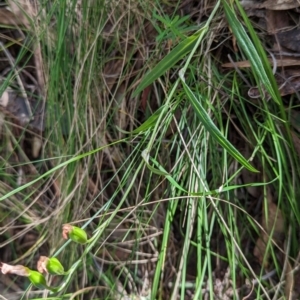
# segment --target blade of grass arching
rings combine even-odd
[[[183,58],[192,50],[199,38],[203,38],[208,30],[208,25],[207,23],[193,35],[187,38],[180,43],[166,56],[147,74],[145,76],[133,94],[133,98],[134,97],[158,78],[162,75],[169,69],[174,66],[177,62]]]
[[[236,1],[236,4],[241,14],[246,25],[253,42],[259,55],[262,60],[263,66],[268,76],[271,83],[271,87],[267,86],[266,85],[266,89],[271,88],[272,88],[275,95],[276,96],[275,100],[281,107],[282,101],[281,103],[281,98],[277,83],[275,79],[274,75],[269,62],[265,51],[259,39],[257,34],[254,29],[249,19],[244,10],[240,4],[239,1]],[[285,112],[283,116],[285,121]]]
[[[37,182],[41,179],[44,178],[53,173],[61,168],[88,156],[96,153],[110,146],[127,141],[127,139],[123,139],[112,143],[108,145],[103,146],[96,149],[76,156],[54,167],[37,178],[13,190],[8,193],[0,198],[0,202],[15,194],[32,185]]]
[[[271,133],[274,147],[276,155],[276,160],[278,163],[278,174],[280,174],[279,181],[279,195],[281,194],[281,190],[287,192],[286,197],[289,198],[294,199],[294,196],[290,197],[290,192],[285,188],[291,186],[290,183],[292,184],[293,180],[290,175],[290,170],[289,165],[295,166],[298,162],[297,155],[293,148],[292,149],[286,144],[293,145],[292,139],[288,122],[286,122],[287,118],[284,106],[281,100],[280,94],[278,90],[277,84],[273,75],[264,50],[246,14],[238,1],[235,2],[239,10],[248,29],[250,35],[253,41],[259,55],[262,59],[266,72],[269,76],[271,86],[265,85],[266,88],[270,95],[271,95],[270,89],[274,88],[273,89],[274,93],[276,92],[277,97],[275,101],[279,106],[280,113],[280,117],[283,121],[283,125],[285,128],[285,133],[286,133],[284,138],[288,143],[279,141],[282,135],[280,126],[274,122],[274,117],[272,117],[272,111],[270,111],[270,107],[264,103],[266,114],[266,119],[268,119],[268,126]],[[299,210],[294,207],[293,210],[299,218]],[[293,160],[288,162],[287,158],[288,157]],[[292,201],[290,203],[293,207],[295,203]],[[285,178],[282,178],[281,174],[285,174]],[[278,198],[281,199],[280,195]]]
[[[130,132],[130,134],[138,134],[142,132],[144,132],[148,130],[153,128],[157,121],[157,120],[162,112],[164,112],[166,108],[165,109],[165,105],[163,105],[157,109],[146,121],[137,128]]]
[[[218,189],[211,190],[204,192],[199,192],[189,191],[185,189],[180,185],[176,182],[176,181],[156,160],[149,156],[150,155],[146,153],[146,150],[143,150],[142,155],[147,167],[149,168],[149,170],[158,175],[166,177],[166,179],[170,182],[172,186],[176,187],[177,189],[181,191],[189,194],[192,196],[204,196],[216,194],[220,193],[220,191],[225,192],[238,189],[240,188],[265,186],[266,185],[274,182],[279,179],[278,178],[277,176],[269,182],[265,183],[257,182],[250,183],[237,185],[227,185],[227,183],[232,181],[232,178],[229,178],[227,182],[225,182],[225,186],[222,186]],[[149,164],[148,161],[150,159],[158,169],[156,169]]]
[[[278,183],[273,187],[277,190],[278,196],[278,207],[281,206],[281,199],[289,199],[291,195],[289,189],[292,185],[292,174],[290,166],[292,161],[289,161],[290,157],[287,152],[283,153],[287,144],[284,140],[287,136],[282,135],[278,129],[277,125],[279,122],[275,118],[275,123],[271,112],[272,105],[265,105],[263,110],[262,108],[260,112],[260,120],[263,120],[262,123],[257,120],[253,121],[253,116],[248,115],[244,99],[241,99],[240,103],[236,106],[236,101],[232,102],[238,119],[241,120],[241,125],[247,137],[252,137],[249,139],[261,140],[261,142],[257,142],[261,145],[261,149],[259,152],[261,169],[263,169],[268,179],[271,178],[275,175],[278,179]],[[293,205],[290,206],[290,203],[296,203],[293,201],[289,202],[285,200],[284,207],[292,214],[288,216],[290,224],[292,221],[292,215],[295,211]],[[238,82],[234,81],[234,98],[241,98]],[[272,247],[270,247],[268,251],[266,249],[265,253],[273,255]],[[278,266],[278,261],[273,257],[273,265]],[[267,149],[263,146],[267,144],[268,145]],[[289,171],[283,169],[287,167]],[[254,227],[254,225],[250,225],[250,227]],[[274,124],[271,123],[273,119]]]
[[[188,191],[181,187],[170,175],[156,160],[150,157],[148,152],[149,151],[145,150],[142,152],[142,156],[148,168],[154,173],[158,175],[165,176],[172,185],[178,189],[186,193],[188,193]],[[149,161],[149,159],[159,168],[157,169],[155,168],[150,165],[148,161]]]
[[[206,129],[212,136],[212,137],[216,139],[222,147],[227,150],[229,154],[233,156],[239,163],[249,170],[253,172],[258,172],[244,157],[224,136],[216,126],[211,119],[199,101],[194,94],[187,85],[181,71],[180,73],[180,78],[183,84],[184,90],[194,109],[196,113],[203,125]]]
[[[168,106],[167,104],[164,104],[157,109],[146,121],[137,128],[130,132],[124,132],[127,134],[131,134],[133,135],[141,133],[153,128],[164,114],[169,110],[171,110],[175,111],[179,104],[179,102],[177,103],[172,104],[168,102]]]
[[[187,61],[187,65],[190,60],[197,47],[203,39],[208,31],[210,23],[214,16],[219,6],[220,0],[215,5],[214,9],[203,27],[199,29],[196,33],[189,37],[188,37],[180,43],[164,58],[146,75],[133,94],[134,97],[145,88],[155,81],[158,78],[162,75],[169,69],[174,66],[177,62],[183,58],[189,53],[190,53],[189,57]]]
[[[265,52],[258,37],[253,28],[248,18],[240,4],[236,0],[236,3],[241,13],[249,31],[252,39],[252,41],[249,37],[240,21],[237,19],[236,15],[233,10],[228,4],[225,0],[222,0],[226,17],[233,33],[236,38],[239,45],[246,55],[252,65],[252,69],[255,73],[256,79],[259,79],[266,89],[276,103],[280,105],[281,99],[277,84]]]
[[[220,192],[220,191],[225,192],[242,188],[259,186],[263,186],[271,183],[276,181],[279,178],[275,177],[274,179],[267,183],[256,182],[238,185],[229,185],[223,186],[218,189],[208,191],[204,192],[200,192],[189,191],[185,189],[180,185],[179,185],[173,177],[154,159],[147,154],[145,149],[142,153],[142,156],[146,164],[146,165],[149,169],[151,171],[155,174],[166,177],[166,179],[170,182],[172,186],[176,187],[177,189],[181,191],[189,194],[192,196],[204,196],[216,194]],[[158,169],[156,169],[149,164],[148,161],[150,159]],[[228,182],[230,182],[232,178],[229,178]]]

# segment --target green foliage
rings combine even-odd
[[[299,248],[297,228],[300,218],[298,198],[299,164],[288,127],[289,121],[262,43],[238,1],[231,5],[228,1],[217,1],[208,18],[204,16],[201,24],[192,26],[188,16],[180,17],[177,10],[169,17],[158,3],[141,1],[137,7],[123,7],[127,2],[119,2],[117,6],[104,0],[98,7],[92,7],[84,0],[79,16],[76,1],[59,1],[43,7],[47,13],[39,39],[43,48],[45,69],[49,75],[47,83],[47,100],[50,110],[44,146],[44,156],[34,166],[42,165],[34,177],[13,189],[3,188],[0,198],[2,222],[9,228],[15,219],[29,230],[34,225],[38,242],[21,256],[29,263],[46,244],[50,249],[51,257],[43,263],[41,271],[56,276],[58,287],[47,286],[42,274],[32,271],[29,279],[37,287],[52,292],[43,299],[68,299],[72,297],[85,297],[86,287],[104,294],[103,299],[137,298],[144,299],[185,299],[186,295],[193,295],[194,299],[214,298],[215,264],[224,265],[233,289],[238,290],[238,280],[257,280],[254,289],[258,299],[269,297],[269,284],[261,280],[266,270],[262,264],[259,276],[252,266],[253,256],[245,246],[245,240],[253,248],[261,229],[260,220],[261,210],[254,216],[248,212],[254,205],[246,190],[258,188],[264,208],[268,205],[266,192],[269,187],[273,188],[278,199],[278,207],[290,225],[291,258],[295,258]],[[219,25],[226,18],[239,47],[239,55],[251,61],[250,81],[255,82],[260,90],[265,88],[270,98],[253,103],[244,97],[245,87],[234,70],[226,73],[219,71],[220,62],[214,50],[223,40],[223,32]],[[281,269],[274,237],[271,229],[266,250],[270,263],[280,278]],[[50,193],[59,195],[53,209],[30,200],[50,186]],[[145,20],[150,20],[156,31],[155,45],[144,54],[142,44],[147,26]],[[81,220],[82,228],[70,225],[63,238],[70,239],[62,245],[57,237],[58,228],[71,220]],[[249,174],[250,180],[241,184],[242,172]],[[164,51],[161,45],[169,39],[171,47]],[[147,289],[147,297],[139,294],[147,283]],[[13,164],[16,169],[28,163]],[[143,66],[136,77],[138,63]],[[85,232],[87,226],[90,230],[90,239]],[[32,297],[27,290],[23,297]],[[5,212],[6,205],[11,209]]]
[[[180,60],[190,53],[195,46],[198,41],[203,38],[208,28],[206,24],[194,34],[186,38],[181,42],[167,55],[147,74],[145,76],[142,81],[137,88],[134,93],[135,96],[144,89],[151,84],[158,78],[164,74],[171,68]]]
[[[154,23],[154,26],[158,33],[156,40],[159,43],[165,40],[171,39],[173,41],[171,42],[176,42],[177,38],[179,38],[184,39],[185,37],[184,33],[188,32],[195,29],[195,26],[189,26],[185,23],[190,19],[190,16],[179,17],[178,15],[171,19],[168,15],[164,15],[163,17],[159,15],[154,11],[153,14],[153,18],[158,20],[159,21],[164,25],[162,29],[159,26]]]

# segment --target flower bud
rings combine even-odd
[[[36,287],[42,289],[49,289],[46,283],[46,280],[44,276],[40,273],[36,271],[30,270],[29,268],[29,275],[28,277],[32,284]]]
[[[63,230],[62,235],[64,239],[68,239],[69,238],[73,241],[81,244],[85,244],[88,241],[86,232],[82,229],[78,227],[70,225],[71,224],[64,224],[63,226]]]
[[[32,270],[28,268],[21,265],[12,266],[5,263],[1,263],[0,267],[3,274],[14,274],[16,275],[28,277],[32,284],[37,287],[43,289],[49,289],[48,285],[47,287],[46,281],[44,277],[41,273]]]
[[[64,268],[58,259],[54,257],[50,258],[49,258],[45,256],[41,256],[37,264],[37,270],[41,273],[48,273],[54,275],[62,275],[66,272],[64,272]]]

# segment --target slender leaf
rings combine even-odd
[[[150,156],[149,157],[149,152],[146,148],[142,153],[142,157],[144,160],[146,164],[146,165],[150,170],[152,172],[155,174],[163,176],[168,176],[169,174],[165,171],[160,171],[153,167],[149,164],[149,160]]]
[[[161,113],[163,113],[165,109],[165,105],[163,105],[157,109],[146,121],[137,128],[134,130],[130,132],[127,133],[132,134],[136,134],[147,131],[147,130],[152,129],[155,125]]]
[[[193,35],[187,38],[180,43],[166,56],[147,74],[145,76],[142,81],[138,86],[136,90],[132,95],[135,96],[144,89],[152,83],[169,69],[174,66],[177,62],[190,52],[200,38],[203,38],[206,33],[208,29],[207,23],[205,26],[200,29]]]
[[[107,145],[98,148],[76,156],[69,159],[68,160],[61,163],[49,170],[35,179],[18,187],[4,195],[4,196],[0,197],[0,201],[2,201],[21,191],[37,182],[65,166],[66,166],[72,163],[80,160],[86,157],[94,154],[98,152],[103,150],[105,148],[125,141],[128,139],[122,139]]]
[[[252,40],[250,39],[241,22],[237,19],[236,15],[233,10],[228,4],[225,0],[222,0],[226,17],[234,35],[239,45],[249,60],[252,66],[252,70],[255,72],[256,78],[259,78],[270,95],[271,95],[272,99],[278,103],[280,103],[280,96],[277,85],[268,60],[265,52],[248,18],[242,8],[236,0],[236,2],[246,24],[251,36]]]
[[[199,101],[191,90],[187,85],[185,81],[181,72],[180,73],[180,78],[182,82],[185,91],[195,111],[206,130],[209,131],[213,138],[215,138],[223,148],[227,150],[229,154],[233,156],[237,161],[249,170],[253,172],[258,172],[246,159],[225,137],[212,121],[211,119]]]

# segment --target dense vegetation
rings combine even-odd
[[[243,7],[243,1],[104,1],[8,1],[0,10],[1,89],[0,204],[0,257],[2,273],[0,277],[0,295],[6,299],[244,299],[296,299],[300,289],[293,283],[299,281],[299,222],[300,218],[299,191],[299,129],[297,81],[297,63],[283,58],[283,49],[275,49],[278,37],[269,33],[277,26],[267,5],[257,8],[265,15],[262,19],[254,7]],[[288,26],[294,26],[299,14],[294,7],[289,7]],[[31,270],[37,270],[37,261],[46,281],[38,275],[38,285]]]

